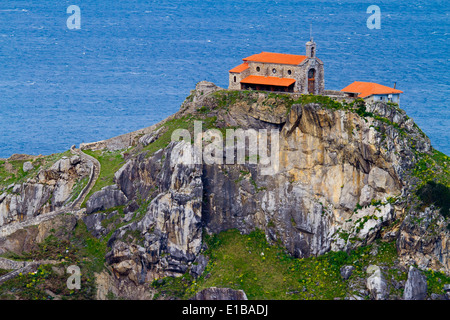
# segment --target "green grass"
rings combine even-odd
[[[186,290],[188,296],[204,288],[213,286],[234,288],[244,290],[250,299],[327,299],[342,298],[351,292],[350,283],[364,282],[367,277],[365,268],[371,264],[387,267],[383,274],[388,282],[392,280],[399,281],[407,279],[407,273],[400,270],[396,264],[397,254],[395,243],[376,242],[377,253],[373,254],[374,245],[361,247],[349,252],[330,252],[321,256],[298,259],[291,257],[279,246],[272,246],[267,243],[264,234],[257,230],[248,235],[242,235],[236,230],[230,230],[206,239],[209,247],[208,253],[211,258],[204,275]],[[450,283],[450,279],[441,273],[434,273],[434,278],[429,277],[431,286],[430,292],[440,292],[444,283]],[[349,280],[345,281],[340,277],[340,268],[345,265],[351,265],[355,267],[352,275]],[[397,290],[390,286],[391,294],[402,296],[402,290]],[[435,278],[442,278],[439,286],[433,284]],[[204,276],[209,273],[208,277]]]
[[[107,243],[110,237],[105,237],[102,239],[98,239],[92,236],[88,230],[87,227],[82,220],[78,220],[77,225],[73,233],[71,241],[77,249],[76,256],[78,260],[78,266],[92,277],[94,272],[98,273],[105,269],[105,256],[108,250]]]
[[[88,150],[84,150],[85,153],[94,157],[100,162],[101,166],[101,170],[98,178],[94,186],[88,194],[85,199],[81,207],[85,207],[86,202],[92,194],[100,190],[104,187],[114,184],[114,175],[120,168],[125,162],[121,154],[121,150],[112,152],[99,150],[97,151]]]
[[[171,141],[171,137],[174,130],[178,129],[182,129],[193,130],[193,120],[191,116],[187,116],[189,117],[184,117],[170,120],[166,122],[162,125],[164,127],[163,131],[164,131],[158,139],[143,148],[143,151],[148,151],[147,156],[151,156],[157,151],[167,147]]]
[[[25,161],[8,161],[8,163],[12,165],[12,170],[7,170],[6,167],[6,162],[1,160],[0,165],[0,185],[7,186],[11,184],[12,183],[16,183],[22,179],[27,175],[23,170],[22,168]]]
[[[80,290],[71,290],[67,288],[67,280],[70,275],[64,271],[69,266],[66,262],[54,265],[48,264],[39,266],[36,272],[31,272],[22,274],[4,283],[0,287],[0,300],[8,299],[11,300],[19,299],[24,300],[51,300],[54,298],[46,291],[48,290],[59,296],[63,300],[91,300],[95,298],[95,280],[82,272],[81,277],[81,286]],[[57,268],[61,271],[57,273],[53,268]]]
[[[444,217],[448,217],[450,214],[450,188],[440,183],[437,183],[433,181],[428,181],[427,184],[421,187],[417,190],[417,194],[422,201],[424,205],[428,206],[432,204],[436,205],[437,207],[442,208],[440,212]]]
[[[271,246],[266,242],[264,234],[258,230],[248,235],[242,235],[236,230],[229,230],[207,240],[209,247],[209,253],[211,260],[207,267],[206,272],[211,274],[208,278],[203,277],[189,289],[196,291],[212,286],[227,287],[244,290],[249,299],[275,299],[279,300],[292,299],[331,299],[345,296],[345,286],[340,277],[339,270],[333,267],[327,259],[321,258],[295,259],[286,254],[280,246]]]
[[[433,293],[440,294],[444,294],[444,289],[443,291],[444,284],[450,284],[450,277],[444,274],[439,272],[435,272],[432,270],[428,270],[424,272],[424,273],[427,279],[427,292],[430,296]]]
[[[365,270],[371,263],[384,268],[383,273],[389,284],[390,294],[399,297],[403,295],[403,289],[397,289],[390,283],[394,281],[406,281],[407,273],[396,266],[397,254],[394,242],[383,242],[379,241],[373,245],[365,246],[349,252],[330,252],[321,256],[301,259],[294,258],[287,254],[281,246],[268,244],[263,233],[257,230],[247,235],[241,234],[236,230],[229,230],[219,234],[204,237],[209,249],[204,253],[211,258],[205,271],[199,279],[195,280],[187,273],[181,277],[177,278],[168,277],[154,281],[152,285],[159,291],[157,297],[174,297],[182,299],[188,299],[202,289],[214,286],[245,290],[249,299],[266,299],[287,300],[294,299],[307,300],[311,299],[328,300],[336,298],[341,299],[353,293],[354,288],[350,284],[364,287],[367,276]],[[450,283],[442,273],[435,273],[434,279],[429,277],[431,286],[430,292],[441,292],[443,283]],[[351,277],[345,282],[340,275],[340,268],[346,265],[351,265],[355,268]],[[437,278],[445,278],[440,286],[432,283],[437,283]],[[377,247],[376,254],[372,251]]]
[[[301,95],[300,98],[294,101],[293,104],[300,104],[305,105],[311,103],[315,103],[319,104],[328,109],[338,110],[343,109],[349,109],[349,107],[354,104],[353,103],[349,105],[345,104],[341,104],[341,103],[327,96],[313,95]]]
[[[210,117],[195,117],[191,115],[178,118],[172,119],[163,124],[164,130],[160,137],[149,145],[145,146],[142,150],[147,152],[147,157],[152,156],[155,152],[168,146],[172,140],[172,133],[177,129],[185,129],[189,131],[191,136],[191,141],[193,142],[194,121],[202,121],[202,130],[206,130],[216,128],[217,117],[214,116]]]
[[[221,90],[213,93],[213,97],[217,100],[217,107],[221,109],[228,109],[228,107],[234,104],[239,101],[245,101],[249,103],[253,103],[258,100],[254,97],[257,95],[257,91],[239,90],[232,90],[234,91],[226,90]]]

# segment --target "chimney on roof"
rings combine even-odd
[[[393,87],[395,90],[396,86],[396,82],[394,82],[394,85]]]

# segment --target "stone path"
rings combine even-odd
[[[74,145],[71,148],[71,152],[78,155],[83,159],[87,161],[92,164],[90,178],[87,184],[76,199],[72,202],[71,206],[72,210],[76,211],[79,210],[81,205],[84,201],[87,196],[94,186],[98,178],[101,171],[101,165],[99,161],[95,158],[85,153],[79,149],[76,149]]]

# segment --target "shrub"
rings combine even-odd
[[[436,183],[435,181],[428,181],[425,185],[418,189],[416,193],[420,199],[425,205],[429,205],[433,204],[440,208],[441,208],[441,214],[445,217],[449,216],[450,212],[450,188],[440,183]]]

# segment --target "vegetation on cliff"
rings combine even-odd
[[[371,265],[380,266],[387,281],[390,299],[402,299],[404,290],[401,285],[407,278],[407,271],[399,265],[395,242],[386,242],[378,241],[371,245],[361,247],[349,252],[340,251],[327,253],[321,256],[298,259],[291,256],[279,245],[272,245],[267,242],[264,233],[260,230],[256,230],[247,235],[234,229],[206,237],[205,242],[208,248],[204,253],[209,257],[209,262],[201,278],[195,279],[188,274],[179,278],[165,278],[155,280],[152,285],[157,291],[155,299],[175,297],[182,299],[189,299],[201,290],[210,287],[226,287],[246,292],[249,299],[264,300],[268,299],[283,300],[324,300],[343,299],[348,296],[357,299],[370,299],[365,293],[366,288],[367,268]],[[450,278],[442,272],[426,272],[428,287],[428,294],[444,294],[443,285],[450,282]],[[353,266],[353,271],[349,278],[345,280],[341,275],[341,269],[346,266]]]

